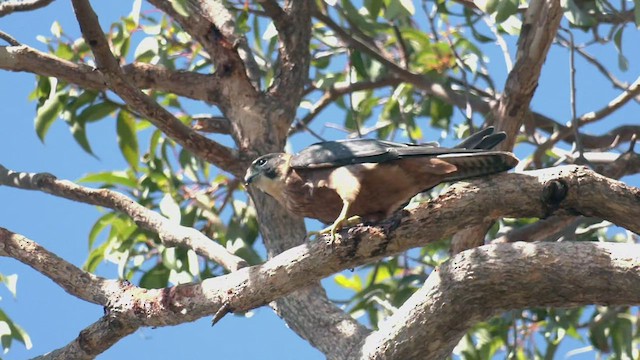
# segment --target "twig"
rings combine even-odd
[[[230,303],[228,302],[224,302],[222,306],[216,312],[212,318],[211,322],[211,326],[213,326],[221,320],[224,316],[232,311],[230,307]]]
[[[37,190],[68,199],[94,205],[101,206],[122,212],[127,215],[140,227],[158,233],[160,239],[166,246],[179,246],[192,249],[200,255],[223,266],[227,270],[234,271],[246,266],[246,261],[239,257],[228,252],[223,246],[194,229],[176,224],[159,214],[146,208],[122,194],[108,189],[93,189],[81,186],[66,180],[57,180],[54,175],[43,173],[22,173],[11,171],[0,165],[0,184],[27,190]]]
[[[608,79],[613,85],[615,87],[619,89],[624,90],[628,89],[629,84],[618,79],[600,62],[597,59],[580,47],[574,47],[574,50],[584,58],[588,62],[591,64]],[[569,41],[562,36],[563,35],[558,34],[557,37],[559,43],[565,47],[569,47]],[[640,96],[637,96],[635,101],[640,102]]]
[[[362,133],[361,133],[358,113],[355,109],[353,101],[353,91],[348,93],[349,99],[350,112],[359,138],[362,138]],[[353,54],[350,49],[348,51],[349,57],[347,73],[348,83],[350,85],[354,83],[353,78],[353,73],[355,69],[352,63],[351,58]]]
[[[13,46],[20,46],[21,44],[17,40],[7,33],[0,31],[0,39],[4,40],[9,44]]]
[[[569,34],[569,46],[570,56],[569,60],[570,82],[570,89],[571,121],[574,133],[575,146],[579,154],[579,160],[587,163],[586,159],[584,159],[584,150],[580,136],[579,129],[576,106],[576,93],[575,76],[576,72],[575,63],[575,45],[573,33],[563,28],[559,28]]]
[[[513,61],[511,58],[509,51],[508,46],[504,38],[497,28],[496,25],[491,16],[481,16],[484,20],[488,27],[496,38],[496,41],[502,52],[505,63],[507,73],[511,72],[513,68]]]
[[[150,97],[131,84],[120,68],[119,64],[111,52],[107,41],[99,25],[97,16],[87,0],[72,0],[73,6],[82,32],[86,42],[91,48],[94,55],[98,69],[103,73],[110,89],[120,96],[128,105],[145,116],[151,122],[166,134],[184,147],[205,160],[237,176],[242,176],[246,167],[239,160],[238,152],[226,147],[199,134],[185,125]]]
[[[53,0],[24,0],[18,1],[12,0],[14,1],[3,1],[0,5],[0,17],[4,16],[13,12],[25,11],[29,11],[38,9],[46,6],[53,2]]]
[[[578,127],[600,120],[612,113],[640,94],[640,77],[638,77],[630,87],[608,103],[606,106],[599,110],[587,113],[579,117],[576,122]],[[533,155],[533,159],[539,159],[546,151],[550,149],[558,142],[570,135],[574,133],[574,126],[568,126],[555,132],[547,141],[539,146],[535,151]]]
[[[374,89],[389,86],[396,86],[403,81],[394,77],[386,77],[373,81],[354,82],[350,84],[340,85],[334,85],[327,89],[320,99],[316,102],[306,115],[295,124],[289,131],[289,136],[304,129],[304,127],[309,125],[319,113],[332,103],[342,96],[351,92]]]
[[[367,54],[380,63],[402,80],[412,84],[428,93],[430,95],[436,96],[446,102],[457,106],[464,107],[466,103],[464,95],[458,93],[445,86],[422,75],[411,72],[401,67],[393,61],[388,59],[378,51],[357,38],[352,36],[343,29],[329,17],[316,10],[313,15],[334,31],[338,37],[355,49]],[[481,100],[473,98],[470,102],[474,109],[486,114],[489,110],[489,104]]]
[[[78,337],[65,346],[33,359],[40,360],[77,359],[85,360],[94,359],[98,355],[104,352],[120,340],[136,331],[139,327],[136,323],[137,318],[133,317],[126,318],[124,316],[116,318],[104,315],[101,319],[82,330]]]

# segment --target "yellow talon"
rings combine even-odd
[[[336,233],[341,230],[345,226],[350,227],[358,224],[362,222],[362,219],[358,216],[353,216],[349,218],[344,218],[338,217],[332,225],[323,229],[319,231],[313,231],[308,233],[307,238],[311,239],[312,236],[316,236],[318,238],[322,235],[330,234],[329,244],[331,244],[335,241],[336,237]]]

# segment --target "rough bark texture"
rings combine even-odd
[[[233,272],[200,283],[150,290],[89,275],[21,236],[0,228],[0,256],[11,256],[45,274],[73,295],[107,307],[107,313],[66,346],[51,353],[44,358],[93,358],[141,326],[170,326],[213,314],[217,320],[229,312],[247,310],[269,304],[293,330],[330,358],[445,358],[465,332],[476,322],[502,310],[536,306],[640,303],[639,245],[575,243],[569,244],[497,244],[464,251],[481,244],[487,228],[500,216],[550,218],[544,224],[562,227],[573,217],[581,215],[605,219],[640,234],[640,191],[579,167],[565,167],[521,174],[503,174],[457,185],[438,198],[389,219],[378,226],[358,226],[342,232],[342,240],[331,245],[321,241],[304,243],[306,232],[302,220],[291,215],[263,193],[252,193],[270,260],[261,265],[243,268],[244,262],[198,232],[176,226],[118,193],[81,187],[45,174],[14,173],[0,166],[0,184],[46,192],[69,199],[112,208],[130,216],[140,226],[158,233],[165,244],[189,247]],[[173,71],[146,64],[121,65],[113,54],[88,0],[72,0],[84,36],[94,55],[97,69],[54,57],[9,39],[10,46],[0,46],[0,68],[52,76],[84,88],[117,93],[137,114],[142,114],[169,137],[207,161],[239,177],[256,155],[282,150],[309,78],[311,15],[323,23],[345,43],[378,61],[388,72],[387,78],[329,89],[303,124],[345,93],[406,82],[448,104],[490,115],[498,128],[510,136],[502,149],[512,149],[516,134],[528,116],[545,132],[559,125],[566,141],[571,141],[572,132],[551,119],[530,112],[529,106],[548,50],[562,15],[559,0],[533,0],[525,15],[515,64],[499,100],[476,89],[468,94],[399,65],[372,41],[355,37],[310,1],[259,1],[263,9],[274,21],[280,43],[274,83],[267,89],[261,88],[260,74],[245,38],[235,30],[234,17],[220,0],[192,0],[199,12],[183,18],[167,0],[148,0],[177,21],[207,52],[216,71],[210,75]],[[370,331],[330,302],[318,281],[334,273],[453,236],[452,253],[462,252],[437,269],[418,292],[376,331]],[[145,88],[172,93],[217,105],[225,116],[213,130],[232,135],[237,148],[227,148],[190,129],[140,90]],[[609,145],[615,137],[633,143],[635,126],[613,129],[610,134],[582,139],[587,143]],[[21,5],[0,5],[0,14],[45,6],[52,1],[40,0]],[[638,166],[638,157],[620,156],[619,174]],[[624,101],[638,94],[637,82]],[[541,230],[530,241],[549,235]],[[584,119],[596,118],[612,108]]]
[[[508,151],[513,149],[518,132],[524,121],[530,113],[530,104],[538,84],[538,80],[549,49],[554,39],[562,17],[562,10],[559,0],[537,0],[531,2],[525,14],[518,43],[518,48],[515,64],[507,79],[504,91],[497,104],[493,107],[489,117],[493,119],[497,129],[503,131],[507,134],[507,140],[498,145],[497,149]],[[484,244],[485,235],[494,222],[488,221],[477,226],[465,228],[453,237],[451,252],[455,253]]]
[[[355,359],[443,359],[447,357],[461,338],[472,325],[502,311],[530,307],[569,307],[590,304],[613,305],[638,304],[640,300],[640,267],[640,255],[637,244],[587,243],[564,242],[560,243],[521,243],[484,246],[462,252],[434,271],[422,287],[393,315],[380,324],[378,331],[374,332],[365,340],[360,352],[348,358]]]
[[[167,326],[195,320],[203,316],[252,309],[289,295],[276,303],[277,310],[283,302],[289,311],[301,311],[291,320],[292,327],[304,335],[330,358],[375,357],[396,356],[406,358],[417,351],[434,352],[434,359],[448,353],[457,340],[474,322],[504,308],[504,302],[487,302],[473,296],[452,308],[451,312],[442,310],[442,306],[424,306],[429,321],[452,329],[432,332],[416,332],[410,344],[403,344],[408,333],[397,329],[408,320],[395,318],[371,335],[353,320],[337,313],[317,286],[318,280],[337,272],[454,235],[461,224],[475,225],[499,217],[545,217],[554,214],[579,214],[607,219],[639,234],[640,190],[577,166],[568,166],[521,174],[502,174],[457,185],[438,198],[409,211],[405,211],[377,227],[359,226],[343,232],[344,237],[337,243],[331,244],[321,241],[303,244],[285,251],[263,264],[246,268],[196,284],[186,284],[164,289],[141,289],[129,284],[117,287],[117,291],[103,292],[108,310],[106,317],[113,326],[106,336],[110,339],[126,335],[139,326]],[[615,272],[606,273],[608,266],[617,271],[620,265],[633,267],[622,271],[640,283],[635,258],[626,263],[616,257],[607,264],[604,258],[592,259],[597,254],[591,246],[601,246],[616,252],[632,254],[628,244],[574,244],[567,250],[564,243],[536,244],[522,250],[522,245],[505,244],[489,246],[487,252],[495,257],[482,261],[509,262],[512,258],[497,251],[515,251],[527,255],[540,246],[546,252],[528,257],[532,267],[522,271],[530,276],[537,267],[551,274],[567,271],[563,262],[566,251],[575,251],[571,258],[582,262],[571,275],[575,277],[572,282],[559,281],[542,275],[525,279],[531,287],[564,287],[575,296],[565,303],[572,305],[585,304],[593,301],[617,304],[621,301],[630,304],[640,303],[635,287],[627,287],[624,295],[617,291],[630,280],[627,276],[611,282]],[[443,282],[438,276],[452,272],[450,278],[458,281],[471,275],[454,273],[463,267],[456,262],[473,254],[486,254],[469,250],[454,258],[432,275],[425,285],[425,290],[418,293],[393,316],[402,316],[411,308],[413,312],[403,316],[420,318],[420,305],[461,296],[457,292],[472,285],[446,287],[452,282]],[[46,258],[47,267],[35,267],[30,258],[12,250],[11,241],[17,237],[5,230],[0,235],[0,255],[15,257],[54,278],[53,269],[66,269],[65,261],[41,251],[36,259]],[[537,297],[508,298],[513,307],[524,307],[545,304],[558,304],[557,292],[536,292]],[[477,284],[484,294],[501,294],[516,285],[507,282]],[[476,272],[496,281],[514,269],[503,264]],[[592,284],[587,293],[583,292],[583,282],[593,282],[601,278],[592,276],[593,272],[604,271],[606,281]],[[463,325],[455,326],[457,318],[451,313],[471,314]],[[84,336],[99,334],[103,327],[97,325],[88,328]],[[89,282],[83,291],[98,291],[100,282]],[[104,350],[101,343],[99,348],[87,348],[87,355]],[[309,302],[317,304],[316,313],[309,313]],[[497,277],[486,275],[487,271],[497,271]],[[75,341],[68,345],[69,351],[76,348]],[[631,245],[638,255],[639,245]]]

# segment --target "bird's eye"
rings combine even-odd
[[[267,162],[267,160],[265,159],[260,159],[259,161],[258,159],[257,165],[261,167],[265,165]]]

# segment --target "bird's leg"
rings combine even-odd
[[[332,225],[321,230],[316,232],[310,232],[308,236],[316,235],[317,236],[326,234],[330,234],[330,243],[334,243],[335,239],[336,232],[343,228],[345,225],[350,226],[358,224],[362,222],[362,219],[358,216],[353,216],[347,219],[347,215],[351,204],[348,200],[343,200],[343,207],[340,213]]]
[[[330,236],[330,242],[333,243],[335,239],[335,235],[338,230],[342,229],[343,225],[347,220],[347,215],[351,204],[348,200],[343,200],[343,205],[342,209],[340,213],[332,225],[322,231],[329,230]]]

